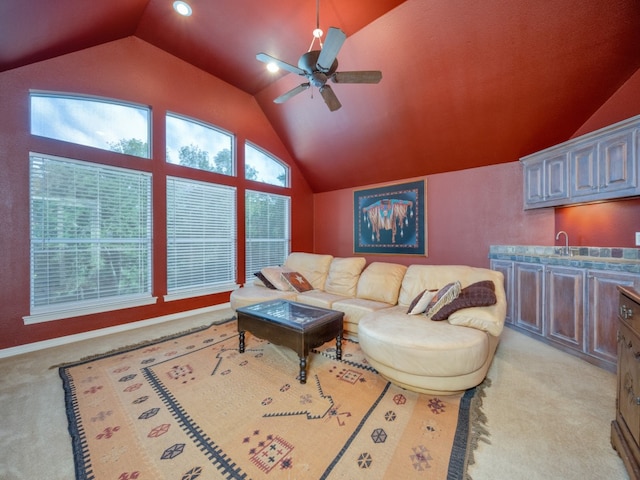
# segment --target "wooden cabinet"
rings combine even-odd
[[[542,335],[544,334],[543,327],[543,266],[538,264],[523,263],[515,262],[513,270],[514,274],[513,306],[514,310],[514,325],[529,331]]]
[[[617,343],[616,334],[617,330],[616,317],[618,296],[616,287],[624,286],[640,290],[640,274],[535,263],[491,259],[491,268],[504,272],[508,310],[512,316],[509,325],[520,331],[566,351],[576,354],[588,361],[614,372],[616,364]],[[508,278],[512,286],[506,283]]]
[[[582,351],[584,344],[583,327],[584,323],[585,301],[585,273],[584,269],[572,268],[557,266],[546,266],[545,271],[545,317],[547,325],[547,337],[552,340],[571,348]]]
[[[630,478],[634,480],[640,479],[640,293],[636,290],[620,287],[619,291],[617,316],[613,317],[619,325],[617,337],[617,386],[616,417],[611,426],[611,443],[622,459],[624,463]]]
[[[569,198],[568,185],[568,171],[567,152],[559,152],[558,155],[547,158],[542,158],[538,161],[527,164],[524,171],[525,181],[525,205],[532,205],[552,203]]]
[[[602,136],[599,141],[593,141],[577,147],[570,152],[570,173],[571,183],[570,194],[572,198],[579,202],[581,198],[592,198],[613,195],[637,194],[638,178],[636,156],[633,151],[636,144],[635,136],[639,130],[633,128]]]
[[[588,286],[589,296],[587,326],[587,341],[586,350],[589,355],[615,364],[617,357],[617,340],[616,335],[617,331],[618,291],[618,286],[640,289],[640,280],[638,275],[626,274],[619,272],[609,272],[594,270],[588,270]]]
[[[640,131],[640,115],[550,148],[522,158],[524,185],[524,208],[528,209],[599,201],[609,199],[640,195],[640,155],[639,151]]]
[[[491,260],[491,269],[501,272],[504,278],[504,288],[507,300],[513,298],[513,261]],[[505,322],[509,324],[513,323],[513,302],[507,302]]]

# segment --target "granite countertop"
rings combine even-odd
[[[499,245],[491,245],[489,252],[489,259],[507,260],[531,263],[566,266],[580,268],[636,273],[640,274],[640,249],[636,248],[590,247],[569,247],[569,254],[563,253],[564,247],[554,246]]]

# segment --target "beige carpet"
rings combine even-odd
[[[292,479],[417,478],[443,479],[464,477],[468,442],[470,404],[476,421],[481,388],[450,396],[423,395],[404,390],[382,379],[367,362],[357,342],[343,341],[342,362],[335,360],[335,342],[328,342],[309,356],[308,383],[298,383],[298,356],[290,349],[278,347],[247,333],[245,353],[239,354],[236,321],[232,321],[172,339],[106,355],[61,368],[74,447],[77,479],[208,479],[249,478]]]
[[[615,412],[615,375],[506,328],[489,374],[493,384],[486,391],[483,407],[490,436],[490,444],[480,443],[475,453],[475,464],[468,468],[473,480],[604,479],[627,479],[622,462],[609,444],[610,424]],[[4,480],[32,479],[69,480],[74,478],[73,456],[65,412],[64,395],[58,371],[48,367],[58,364],[206,324],[228,317],[230,311],[220,311],[213,314],[195,316],[168,323],[76,343],[0,360],[0,403],[2,407],[0,418],[0,478]]]

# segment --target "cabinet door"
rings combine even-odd
[[[514,324],[523,328],[539,334],[543,334],[543,323],[542,319],[543,313],[543,265],[514,262]]]
[[[640,275],[590,270],[587,272],[588,278],[588,290],[589,302],[587,324],[587,341],[586,350],[588,354],[606,361],[612,364],[616,364],[617,348],[617,339],[618,291],[616,287],[620,285],[637,289],[640,288]]]
[[[600,142],[599,157],[599,190],[602,192],[620,192],[626,190],[634,191],[637,186],[637,179],[635,155],[633,148],[633,131],[628,131],[616,133],[606,137]]]
[[[544,186],[544,162],[538,162],[528,163],[524,165],[525,200],[525,208],[544,201],[545,197]]]
[[[640,364],[637,357],[640,356],[640,342],[638,338],[625,323],[621,323],[619,337],[618,380],[618,390],[617,394],[619,411],[634,439],[636,443],[640,442]]]
[[[565,199],[569,197],[568,186],[568,164],[567,153],[545,160],[545,176],[544,180],[545,188],[545,200],[552,200]]]
[[[570,156],[571,184],[571,197],[577,197],[597,193],[598,187],[598,171],[597,144],[594,142],[578,148],[571,152]]]
[[[585,276],[584,269],[555,266],[546,266],[545,291],[546,300],[545,305],[545,315],[547,331],[547,338],[578,350],[583,351],[584,300]]]
[[[513,323],[513,262],[505,260],[494,260],[492,259],[490,263],[490,269],[501,272],[504,277],[504,286],[507,303],[505,322],[511,324]]]

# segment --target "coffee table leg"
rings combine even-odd
[[[244,353],[245,349],[245,331],[239,331],[239,353]]]
[[[337,360],[341,360],[342,356],[342,335],[340,332],[336,338],[336,358]]]
[[[300,372],[299,376],[301,385],[306,383],[306,362],[307,364],[306,357],[301,356],[300,359]]]

